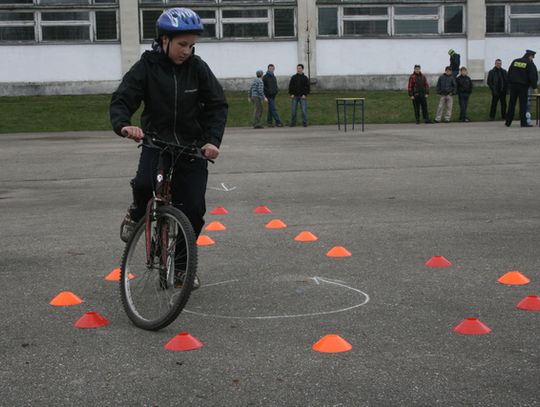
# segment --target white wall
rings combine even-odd
[[[422,39],[327,39],[318,39],[316,48],[317,72],[319,76],[348,75],[385,75],[408,74],[412,72],[415,64],[421,64],[423,73],[442,73],[449,62],[448,50],[452,48],[461,55],[462,66],[467,62],[466,38],[428,39]]]
[[[196,52],[201,58],[206,61],[217,78],[250,78],[255,76],[255,72],[260,69],[266,72],[267,65],[273,63],[276,67],[276,75],[282,76],[296,74],[297,56],[297,46],[296,41],[281,41],[277,42],[244,42],[200,43],[195,46]],[[141,48],[141,53],[150,48],[149,44],[144,44]]]
[[[530,49],[538,52],[535,63],[539,69],[540,67],[540,36],[535,37],[490,37],[486,38],[485,67],[486,72],[493,68],[495,59],[500,58],[503,64],[503,68],[508,69],[510,64],[514,59],[522,57],[527,49]]]
[[[102,45],[94,44],[86,45],[42,45],[0,46],[0,82],[47,82],[70,81],[100,81],[117,80],[121,78],[121,56],[119,44]]]

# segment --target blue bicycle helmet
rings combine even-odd
[[[184,32],[188,32],[201,34],[204,28],[200,18],[194,11],[188,8],[173,8],[166,10],[161,14],[156,23],[158,37],[165,34],[171,36]]]

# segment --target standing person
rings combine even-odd
[[[448,50],[448,54],[450,57],[449,63],[452,71],[452,76],[453,74],[454,78],[459,74],[460,66],[460,54],[456,53],[456,51],[452,49]]]
[[[412,101],[416,120],[416,124],[420,124],[420,109],[421,107],[423,118],[426,123],[431,123],[428,112],[427,102],[427,98],[429,95],[429,85],[426,77],[421,73],[421,66],[417,64],[414,67],[414,72],[410,75],[408,83],[408,94]]]
[[[473,89],[473,84],[471,79],[468,75],[467,67],[461,67],[460,71],[460,75],[456,79],[457,89],[457,93],[459,100],[460,111],[460,115],[459,120],[462,122],[471,122],[466,113],[468,105],[468,101]]]
[[[452,113],[453,101],[453,96],[456,92],[457,87],[455,78],[452,74],[452,70],[450,66],[445,67],[445,73],[441,75],[438,79],[437,86],[437,93],[441,96],[438,107],[435,120],[433,120],[437,123],[439,123],[444,114],[444,120],[446,123],[450,122],[451,117]]]
[[[267,124],[268,127],[274,127],[273,121],[275,121],[275,125],[278,127],[283,127],[283,126],[276,108],[275,99],[278,92],[278,87],[277,80],[274,73],[276,67],[272,64],[268,64],[267,71],[263,78],[264,90],[264,94],[267,99],[268,103]]]
[[[146,51],[124,76],[117,90],[113,93],[110,105],[110,117],[113,129],[120,136],[140,142],[146,132],[155,132],[161,140],[184,144],[194,144],[200,147],[205,157],[209,159],[217,159],[227,119],[228,106],[221,86],[206,63],[194,53],[194,46],[203,31],[203,24],[196,13],[186,8],[173,8],[164,11],[157,20],[157,38],[151,51]],[[207,162],[202,160],[189,161],[180,159],[175,165],[171,188],[173,204],[189,218],[197,237],[202,230],[206,208],[205,197],[208,175]],[[144,216],[147,204],[153,193],[153,183],[157,170],[159,152],[143,145],[135,178],[131,180],[133,201],[121,225],[121,239],[127,241],[139,220]],[[145,106],[141,116],[141,127],[132,124],[130,120],[143,101]],[[196,277],[194,289],[200,285]]]
[[[289,84],[289,93],[292,101],[291,108],[291,118],[290,127],[296,127],[296,122],[297,108],[299,103],[301,105],[303,126],[307,127],[308,118],[307,113],[307,96],[310,92],[310,85],[309,78],[304,73],[304,64],[297,64],[297,73],[291,77]]]
[[[253,127],[256,129],[262,129],[263,127],[261,124],[262,111],[263,111],[262,107],[263,101],[267,100],[264,94],[264,86],[262,78],[263,74],[263,70],[258,70],[256,73],[256,77],[253,81],[248,92],[248,97],[249,101],[253,104]]]
[[[533,62],[536,52],[527,49],[525,55],[521,58],[516,59],[512,62],[508,71],[508,79],[510,91],[509,105],[505,125],[510,128],[515,112],[516,103],[519,97],[521,127],[533,127],[527,121],[526,115],[528,98],[528,87],[537,88],[538,76],[537,68]]]
[[[506,70],[502,68],[502,63],[501,59],[496,59],[494,67],[488,72],[487,84],[491,91],[492,97],[490,111],[490,120],[494,120],[496,115],[497,106],[500,100],[501,109],[500,107],[501,117],[504,121],[506,117],[506,98],[508,87],[508,74]]]

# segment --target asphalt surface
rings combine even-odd
[[[223,205],[229,215],[207,215],[207,221],[220,220],[228,230],[208,233],[217,244],[199,248],[199,273],[204,286],[193,294],[186,309],[172,325],[156,333],[134,328],[121,307],[118,284],[104,279],[118,264],[124,247],[118,236],[119,225],[130,200],[129,181],[136,168],[138,151],[133,143],[108,133],[21,134],[0,136],[0,287],[2,328],[0,338],[0,404],[12,406],[533,406],[540,404],[540,312],[516,310],[515,305],[527,295],[540,295],[540,176],[540,133],[538,128],[523,129],[492,123],[368,126],[365,132],[338,132],[335,127],[227,130],[220,159],[210,170],[207,210]],[[313,351],[311,346],[326,334],[338,334],[352,345],[350,352],[325,354]],[[171,353],[163,345],[180,332],[188,332],[205,343],[200,350]],[[452,328],[469,316],[478,318],[492,329],[491,334],[473,336],[454,333]],[[87,330],[74,328],[73,323],[88,311],[98,312],[111,321],[108,327]],[[73,307],[52,307],[48,302],[62,290],[72,291],[85,301]],[[525,286],[504,286],[496,280],[511,269],[520,271],[532,280]],[[428,268],[423,263],[433,255],[444,255],[454,266],[443,269]],[[324,255],[334,246],[345,246],[353,256],[335,259]],[[308,244],[293,240],[300,231],[311,231],[320,239]],[[289,227],[272,231],[263,226],[271,219],[281,219]],[[256,215],[252,210],[261,204],[270,207],[272,214]]]

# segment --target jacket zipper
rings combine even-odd
[[[173,75],[175,87],[175,91],[174,116],[174,121],[173,134],[177,143],[180,144],[176,133],[177,117],[178,97],[178,82],[177,80],[175,68],[173,66]]]

